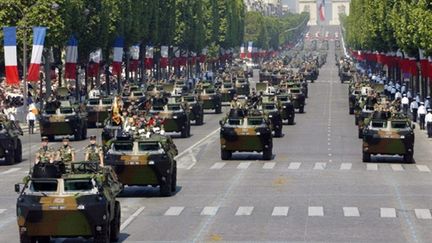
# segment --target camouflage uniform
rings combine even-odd
[[[58,154],[61,161],[65,163],[71,163],[73,158],[72,156],[75,151],[75,150],[72,146],[68,145],[64,146],[61,146],[58,150]]]
[[[41,147],[36,153],[36,161],[39,163],[50,163],[55,153],[54,149],[52,147],[48,146],[43,146],[45,147]]]
[[[88,155],[88,161],[95,162],[101,162],[100,160],[100,156],[99,156],[102,151],[103,151],[101,146],[96,144],[93,145],[91,144],[87,146],[85,150],[86,155]]]

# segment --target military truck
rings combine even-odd
[[[86,138],[87,134],[87,113],[84,105],[74,105],[68,100],[52,100],[47,102],[46,103],[39,119],[41,136],[47,136],[50,141],[53,141],[56,135],[73,135],[75,140],[82,140]]]
[[[195,122],[195,125],[203,125],[204,123],[204,110],[202,104],[198,100],[196,96],[194,95],[186,95],[178,98],[177,98],[179,102],[184,103],[187,108],[189,114],[189,118],[190,120]]]
[[[414,139],[415,141],[414,130],[415,126],[411,124],[410,119],[401,113],[379,112],[375,111],[365,127],[363,131],[363,143],[362,147],[363,155],[363,162],[367,162],[371,161],[371,155],[375,155],[379,154],[384,155],[396,155],[403,156],[403,160],[407,163],[413,163],[414,147]]]
[[[87,100],[87,102],[86,106],[88,117],[87,122],[87,126],[90,127],[100,127],[104,125],[105,120],[109,117],[112,104],[112,98],[108,97],[105,97],[101,98],[91,98]]]
[[[273,147],[271,122],[258,110],[231,109],[227,116],[220,121],[221,130],[220,131],[221,157],[222,160],[230,160],[233,152],[262,152],[264,160],[272,160],[272,145]]]
[[[218,114],[222,113],[222,103],[221,96],[217,91],[212,85],[208,83],[204,83],[204,84],[198,86],[196,90],[196,92],[198,96],[198,100],[202,103],[204,110],[208,110],[209,109],[214,110],[216,114]]]
[[[121,133],[110,142],[111,146],[105,156],[105,164],[113,167],[116,172],[121,183],[130,186],[160,186],[160,192],[161,196],[170,196],[176,191],[177,179],[177,166],[174,158],[178,153],[176,146],[170,137],[159,134],[142,131],[138,131],[132,134],[130,133]]]
[[[295,110],[293,105],[290,99],[289,94],[278,94],[280,95],[276,95],[275,100],[277,104],[281,114],[282,120],[287,120],[288,125],[294,125],[295,115]]]
[[[5,164],[10,165],[17,163],[22,161],[22,145],[20,137],[23,133],[20,127],[16,125],[16,123],[7,119],[6,115],[0,115],[0,158],[4,158]]]
[[[94,242],[115,242],[119,240],[121,214],[120,202],[116,200],[116,196],[120,193],[122,186],[111,167],[99,167],[99,163],[85,162],[72,163],[69,171],[65,171],[61,164],[51,164],[41,163],[34,166],[32,172],[23,179],[24,183],[15,185],[15,191],[19,194],[16,205],[17,220],[21,243],[38,242],[50,242],[50,237],[69,238],[81,237],[92,238]]]
[[[160,99],[154,99],[153,103],[149,111],[150,116],[157,116],[163,120],[163,125],[165,132],[180,132],[182,138],[190,137],[190,133],[191,127],[189,115],[188,108],[184,106],[184,104],[177,102],[174,97],[173,98],[169,98],[167,102],[163,101],[160,101]]]

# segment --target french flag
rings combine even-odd
[[[161,46],[161,55],[160,64],[161,68],[166,68],[168,65],[169,47],[167,46]]]
[[[114,45],[112,69],[113,75],[120,75],[121,73],[122,68],[123,52],[124,42],[124,38],[120,37],[117,37],[115,40]]]
[[[325,21],[325,0],[321,0],[321,2],[319,6],[319,11],[320,19],[322,22]]]
[[[240,58],[243,59],[245,58],[245,48],[243,44],[240,48]]]
[[[247,56],[250,60],[252,58],[253,46],[253,42],[251,41],[249,42],[248,43],[248,52]]]
[[[152,69],[153,65],[153,46],[146,46],[145,63],[145,68],[148,69]]]
[[[33,27],[33,45],[32,52],[31,61],[27,78],[28,81],[38,81],[39,79],[39,73],[42,56],[42,54],[44,46],[44,42],[46,34],[46,27]]]
[[[129,48],[129,51],[131,59],[129,66],[129,68],[131,72],[135,72],[137,71],[139,62],[140,48],[138,44],[134,45]]]
[[[17,58],[16,35],[16,27],[5,27],[3,28],[4,38],[4,51],[5,65],[6,81],[7,85],[19,85],[19,81],[17,65]]]
[[[78,53],[78,40],[73,36],[68,40],[67,44],[66,51],[65,77],[67,79],[76,79],[76,73],[77,75],[76,69],[77,65]]]

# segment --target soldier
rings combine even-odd
[[[428,138],[431,138],[432,136],[432,109],[428,109],[428,112],[426,116],[425,115],[425,120],[427,131]]]
[[[97,144],[96,143],[96,137],[95,135],[91,135],[90,138],[90,145],[87,146],[85,150],[85,161],[95,162],[99,162],[102,167],[104,165],[103,154],[103,150],[101,146]]]
[[[239,109],[241,105],[237,98],[237,96],[234,96],[233,100],[231,102],[230,107],[233,109]]]
[[[420,126],[420,130],[424,130],[425,128],[425,123],[426,109],[424,105],[424,102],[420,102],[420,106],[418,108],[418,112],[417,110]]]
[[[49,146],[48,145],[48,137],[43,136],[41,140],[41,147],[36,153],[35,164],[42,163],[52,163],[54,162],[54,158],[55,152],[53,148]]]
[[[64,139],[63,137],[63,146],[60,147],[57,151],[57,160],[61,161],[66,164],[70,164],[70,163],[75,161],[75,150],[69,143],[69,138],[65,137]]]

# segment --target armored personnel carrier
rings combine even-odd
[[[249,82],[246,78],[242,77],[237,77],[235,81],[235,86],[236,94],[239,95],[249,95],[250,91],[250,86]]]
[[[411,120],[402,113],[376,112],[373,113],[371,118],[367,120],[368,122],[363,131],[363,143],[362,147],[363,155],[363,162],[369,162],[371,159],[371,155],[375,155],[379,154],[384,155],[398,155],[403,156],[404,161],[407,163],[413,163],[414,147],[414,139],[415,141],[414,130],[415,126],[411,124]]]
[[[22,145],[20,137],[23,133],[20,127],[16,125],[16,123],[7,119],[6,115],[0,115],[0,158],[4,158],[5,164],[10,165],[17,163],[22,161]]]
[[[233,152],[262,152],[264,160],[272,160],[272,148],[273,144],[271,123],[259,110],[231,109],[228,115],[220,121],[221,128],[220,133],[221,155],[222,160],[230,160]]]
[[[236,93],[236,91],[232,82],[228,81],[223,81],[220,86],[219,91],[221,95],[221,102],[231,102],[234,97]]]
[[[282,137],[283,135],[282,131],[283,127],[283,122],[281,114],[279,109],[272,96],[263,96],[259,107],[260,111],[271,121],[271,125],[272,129],[274,132],[274,137]]]
[[[63,171],[61,164],[51,164],[41,163],[34,166],[32,173],[24,178],[24,184],[15,184],[15,191],[19,194],[16,205],[18,229],[21,243],[40,242],[50,242],[50,237],[71,238],[79,237],[92,238],[94,242],[114,242],[119,240],[121,214],[119,201],[115,200],[122,187],[111,167],[99,167],[98,163],[85,162],[71,163],[70,171]]]
[[[188,108],[189,118],[190,120],[195,122],[195,125],[203,125],[204,123],[204,110],[202,104],[198,100],[196,96],[194,95],[186,95],[178,98],[177,97],[178,101],[185,104],[186,105],[183,106]]]
[[[137,131],[134,133],[122,133],[115,138],[110,143],[111,145],[105,156],[105,164],[113,167],[116,172],[121,183],[131,186],[160,186],[160,192],[161,196],[170,196],[176,191],[177,175],[177,166],[174,158],[178,153],[176,146],[170,137],[159,134],[142,131]]]
[[[87,100],[86,108],[88,116],[88,118],[87,123],[88,127],[99,127],[103,126],[105,121],[109,116],[112,105],[112,98],[108,97],[98,97],[96,98],[91,98]]]
[[[287,90],[290,97],[292,103],[295,109],[298,109],[299,113],[303,113],[304,111],[305,103],[306,105],[305,98],[306,100],[305,96],[302,91],[301,88],[293,87]]]
[[[218,114],[222,113],[222,103],[221,96],[213,86],[209,83],[203,83],[198,85],[196,91],[198,95],[198,99],[203,105],[204,110],[214,110],[216,114]]]
[[[294,125],[295,115],[295,110],[293,105],[288,94],[278,94],[280,95],[276,95],[275,100],[277,104],[281,114],[282,120],[287,120],[288,125]]]

